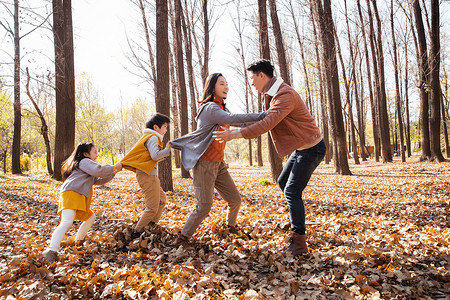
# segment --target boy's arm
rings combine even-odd
[[[154,135],[155,136],[152,136],[147,140],[145,144],[149,152],[151,157],[153,161],[158,161],[170,155],[170,149],[168,148],[162,149],[164,150],[159,150],[158,143],[158,137]]]

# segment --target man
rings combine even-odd
[[[302,194],[313,172],[325,156],[326,147],[319,129],[305,104],[295,90],[280,79],[273,76],[274,66],[267,60],[260,60],[248,66],[247,70],[251,72],[252,84],[259,93],[263,93],[266,115],[264,119],[244,128],[220,131],[214,132],[214,137],[222,142],[242,137],[248,139],[257,137],[269,131],[278,154],[281,157],[291,154],[278,179],[278,183],[284,194],[288,204],[291,227],[291,234],[290,243],[286,251],[294,255],[304,254],[308,253],[305,231],[305,212]]]

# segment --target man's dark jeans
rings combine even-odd
[[[284,167],[278,179],[278,183],[284,194],[288,203],[291,227],[291,231],[304,235],[305,233],[305,210],[302,197],[302,193],[306,186],[313,172],[323,159],[327,150],[323,140],[316,145],[310,148],[303,150],[297,150],[293,152]]]

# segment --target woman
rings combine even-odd
[[[193,169],[193,183],[197,204],[195,210],[191,213],[182,230],[178,235],[176,244],[183,246],[185,250],[193,250],[189,240],[203,220],[207,217],[212,206],[214,187],[228,204],[227,223],[231,232],[238,233],[236,223],[241,201],[240,195],[224,161],[224,152],[226,143],[213,140],[213,132],[219,130],[221,126],[227,128],[231,125],[236,126],[244,126],[264,118],[266,112],[250,114],[232,114],[226,109],[224,101],[229,90],[227,82],[221,73],[215,73],[208,76],[204,86],[203,96],[199,102],[200,106],[197,113],[198,130],[170,142],[174,149],[181,150],[181,158],[183,166],[187,170]]]

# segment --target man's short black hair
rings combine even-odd
[[[268,76],[270,78],[274,77],[273,76],[274,71],[274,67],[269,60],[263,59],[262,59],[255,62],[248,66],[247,71],[250,71],[256,74],[258,74],[261,72],[262,72]]]
[[[154,125],[157,125],[160,129],[164,123],[170,124],[170,118],[163,114],[157,113],[155,114],[154,114],[146,124],[146,128],[152,129],[153,130]]]

